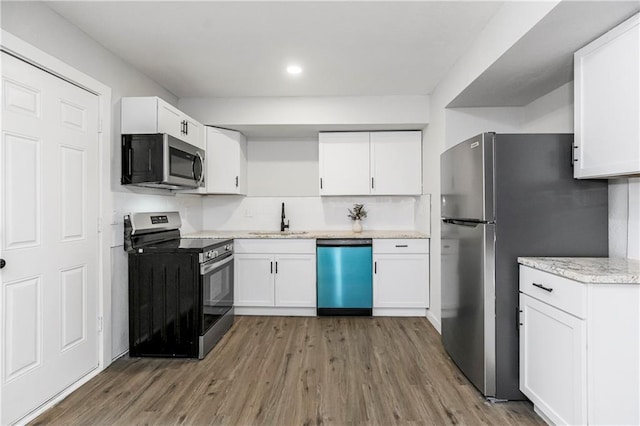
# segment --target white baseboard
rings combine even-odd
[[[235,315],[262,316],[316,316],[316,308],[298,308],[276,307],[242,307],[234,306]]]
[[[56,405],[63,400],[73,392],[80,388],[83,385],[98,375],[103,369],[97,368],[85,376],[62,391],[15,423],[17,425],[26,425],[48,410]]]
[[[438,333],[442,334],[441,329],[441,325],[440,320],[436,317],[435,316],[431,310],[427,309],[426,314],[426,316],[429,321],[434,327]]]
[[[424,317],[425,308],[372,308],[372,316],[377,317],[385,316],[390,317]]]

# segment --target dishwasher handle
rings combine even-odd
[[[354,247],[366,247],[372,245],[372,239],[317,239],[316,243],[318,247],[326,246],[331,247],[341,247],[345,246]]]

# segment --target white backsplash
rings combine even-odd
[[[203,230],[280,230],[281,204],[285,203],[286,218],[290,221],[290,230],[351,230],[352,221],[347,217],[348,210],[355,203],[362,203],[369,214],[363,222],[364,229],[381,230],[409,230],[428,231],[429,215],[429,195],[424,195],[419,197],[403,196],[384,197],[380,196],[352,197],[261,197],[219,196],[205,197],[203,201]]]
[[[161,195],[130,192],[113,192],[113,203],[114,209],[110,218],[111,238],[111,247],[123,245],[123,240],[124,232],[123,221],[124,215],[134,212],[156,212],[179,211],[182,222],[182,232],[188,233],[202,230],[202,205],[203,199],[200,195],[178,194],[173,194],[167,191],[165,195]]]

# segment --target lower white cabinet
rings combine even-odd
[[[374,239],[373,244],[373,316],[425,316],[425,310],[429,305],[429,239]]]
[[[316,307],[316,269],[315,254],[282,254],[274,257],[275,306],[284,307]]]
[[[274,278],[272,269],[274,260],[273,255],[265,254],[241,254],[235,253],[234,274],[234,306],[274,306],[275,297],[274,292]]]
[[[297,315],[315,315],[316,301],[316,267],[315,240],[244,239],[235,241],[235,249],[234,304],[238,313],[263,315],[274,314]],[[279,310],[273,308],[287,308]],[[271,308],[266,310],[261,308]]]
[[[609,425],[618,424],[640,424],[640,286],[631,284],[605,284],[583,283],[524,266],[520,266],[520,297],[519,301],[520,347],[520,389],[534,404],[535,410],[553,424]]]
[[[537,300],[525,294],[520,294],[520,321],[523,326],[520,331],[520,352],[521,356],[520,373],[520,390],[531,399],[539,410],[543,412],[556,424],[586,424],[586,321]]]

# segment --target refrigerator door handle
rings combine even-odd
[[[485,224],[488,222],[480,221],[459,220],[457,219],[443,219],[444,223],[457,225],[471,227],[475,227],[481,224]]]

